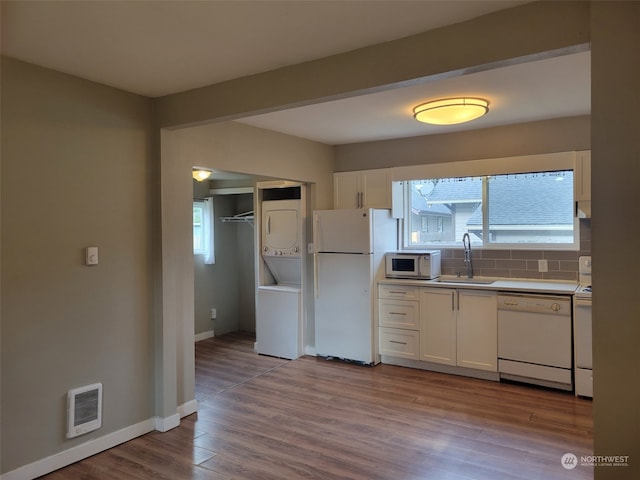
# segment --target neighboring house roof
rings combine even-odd
[[[468,177],[470,178],[451,179],[439,180],[435,187],[429,196],[428,201],[429,204],[444,204],[481,202],[482,198],[482,181],[481,177]]]
[[[557,225],[573,223],[573,188],[567,188],[567,183],[573,184],[572,174],[567,174],[563,177],[552,175],[532,175],[524,179],[509,175],[503,175],[492,177],[490,181],[489,192],[491,199],[491,206],[489,224],[494,225]],[[468,225],[482,225],[482,212],[479,208],[469,219]]]
[[[451,210],[446,206],[442,204],[434,204],[428,203],[426,198],[414,189],[410,190],[412,196],[411,203],[413,213],[421,215],[435,215],[433,214],[451,216]]]
[[[491,225],[560,225],[573,223],[573,188],[567,188],[567,183],[573,184],[572,171],[561,176],[550,174],[529,174],[524,177],[513,175],[499,175],[490,177],[491,216],[490,221]],[[423,215],[437,213],[450,215],[450,210],[447,205],[466,203],[480,203],[482,199],[482,181],[480,177],[449,179],[438,182],[426,198],[412,188],[412,205],[414,213]],[[479,206],[467,222],[468,225],[482,225],[482,210]]]

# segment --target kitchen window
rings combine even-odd
[[[444,247],[460,245],[464,234],[469,233],[474,247],[575,249],[578,244],[576,221],[573,214],[573,170],[554,171],[448,178],[425,179],[408,181],[406,191],[407,198],[404,225],[405,248]]]

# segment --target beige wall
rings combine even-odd
[[[407,39],[367,48],[354,52],[163,98],[158,101],[158,120],[162,126],[182,125],[215,119],[225,119],[392,87],[417,78],[437,78],[487,66],[543,56],[548,52],[582,47],[591,40],[594,53],[592,69],[595,78],[607,79],[593,87],[593,106],[612,97],[615,101],[604,105],[602,114],[591,119],[594,159],[594,220],[592,224],[594,267],[595,272],[610,271],[607,287],[594,297],[596,416],[596,453],[631,455],[631,467],[618,469],[603,467],[596,470],[596,479],[640,477],[640,452],[640,444],[632,438],[632,432],[637,432],[639,415],[638,388],[630,379],[637,360],[631,355],[638,337],[638,309],[632,295],[613,294],[635,284],[637,256],[631,239],[638,237],[628,221],[606,221],[607,230],[600,229],[597,211],[604,217],[621,206],[614,198],[636,200],[638,188],[628,184],[637,165],[637,120],[625,109],[624,124],[616,114],[616,105],[622,101],[637,111],[638,3],[629,2],[536,2]],[[343,170],[370,168],[360,155],[349,156],[357,147],[337,148],[338,167]],[[588,148],[584,119],[569,120],[566,128],[576,129],[576,149]],[[626,334],[616,335],[606,327],[611,311],[618,315],[616,325]],[[376,153],[370,160],[378,166],[387,166],[388,159]],[[422,163],[421,159],[406,155],[405,164]],[[620,146],[612,146],[609,138],[623,139]],[[510,155],[521,150],[519,145],[511,145]],[[532,149],[538,148],[535,142],[524,135]],[[625,75],[614,75],[612,67],[619,68]],[[602,265],[616,265],[616,276],[610,268]],[[443,45],[447,45],[447,55],[440,54]],[[449,144],[437,141],[440,146]]]
[[[2,343],[1,347],[2,429],[1,469],[3,473],[71,447],[151,418],[154,414],[153,304],[151,139],[151,103],[148,99],[9,59],[2,58]],[[102,381],[104,395],[103,428],[77,439],[65,440],[66,394],[69,389]],[[84,266],[85,246],[99,246],[99,266]]]
[[[417,79],[440,78],[512,63],[540,58],[548,52],[587,46],[589,41],[589,1],[557,1],[551,2],[534,2],[515,8],[503,10],[468,21],[381,44],[329,57],[160,98],[156,103],[157,119],[161,127],[171,127],[209,121],[233,119],[250,114],[261,113],[411,84]]]
[[[596,454],[630,455],[630,468],[600,468],[595,479],[640,479],[640,383],[638,379],[640,332],[640,303],[637,298],[638,275],[640,271],[638,206],[640,202],[640,124],[638,120],[640,103],[640,2],[596,2],[592,7],[592,184],[593,222],[592,226],[594,291],[593,302],[594,359],[594,431]]]
[[[191,164],[202,164],[227,170],[317,182],[317,208],[331,205],[332,148],[231,123],[221,123],[178,130],[163,130],[158,147],[161,179],[154,183],[148,142],[159,133],[150,130],[149,100],[9,60],[2,65],[2,467],[3,472],[153,415],[153,376],[155,372],[155,414],[164,417],[174,415],[178,406],[193,399],[193,266],[190,241]],[[598,468],[596,479],[640,478],[640,446],[637,441],[640,391],[634,379],[640,314],[633,290],[640,267],[635,253],[638,223],[628,222],[620,206],[638,204],[638,73],[640,6],[634,2],[537,2],[406,39],[156,100],[158,125],[176,127],[229,118],[385,88],[422,77],[433,78],[585,44],[592,39],[593,105],[591,132],[594,170],[592,234],[596,291],[594,298],[595,410],[595,442],[597,454],[631,455],[631,468]],[[71,441],[63,440],[64,394],[69,387],[100,380],[104,381],[108,414],[102,431]],[[82,266],[82,249],[93,242],[101,246],[101,265],[91,268]],[[153,195],[159,192],[163,234],[153,237]],[[152,298],[156,284],[159,294],[155,302]]]
[[[193,337],[194,333],[194,267],[192,250],[191,221],[192,184],[191,170],[194,165],[241,173],[313,183],[315,208],[330,208],[332,200],[332,174],[334,167],[334,147],[233,122],[223,122],[173,130],[162,130],[162,242],[163,270],[162,323],[167,333],[159,340],[167,349],[163,365],[159,365],[162,382],[159,393],[164,402],[161,415],[168,417],[179,406],[190,402],[194,397]],[[174,347],[176,369],[174,374],[171,356]],[[177,375],[177,391],[173,390],[173,375]],[[173,327],[176,333],[172,338]]]
[[[486,159],[590,149],[590,116],[580,116],[519,124],[454,133],[361,143],[336,146],[336,171],[347,171],[398,166],[421,165],[481,159]]]
[[[215,242],[216,260],[214,264],[205,264],[203,255],[194,255],[195,291],[195,335],[215,330],[215,336],[239,330],[251,332],[255,331],[255,310],[254,303],[255,291],[254,268],[254,230],[249,223],[222,223],[221,217],[230,216],[253,209],[253,194],[244,194],[240,195],[214,195],[215,215]],[[213,322],[210,317],[210,311],[214,306],[217,310],[217,317]],[[205,185],[208,195],[208,181]]]

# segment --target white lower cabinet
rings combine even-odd
[[[449,365],[497,372],[497,293],[492,291],[438,288],[422,288],[420,294],[420,360]]]
[[[456,290],[441,288],[423,288],[420,293],[421,312],[420,317],[420,360],[450,365],[456,365],[456,311],[455,307],[456,295]]]
[[[380,355],[390,356],[413,360],[419,360],[419,287],[387,285],[381,284],[378,290],[378,308]]]
[[[457,366],[497,372],[497,293],[477,290],[458,290],[457,340]]]
[[[414,360],[418,360],[419,344],[419,332],[417,331],[380,327],[380,351],[381,355],[386,355]]]

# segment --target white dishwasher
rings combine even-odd
[[[572,370],[572,323],[571,298],[567,296],[502,293],[498,294],[498,370],[501,378],[519,381],[566,390],[573,391]]]

